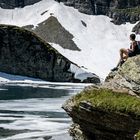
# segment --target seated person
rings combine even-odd
[[[120,59],[116,67],[111,70],[112,71],[118,70],[118,67],[122,65],[127,59],[129,57],[135,56],[137,54],[138,50],[138,45],[136,39],[135,41],[136,35],[135,34],[131,34],[130,37],[131,43],[130,48],[127,49],[123,48],[120,49]]]

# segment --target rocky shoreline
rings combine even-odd
[[[139,81],[140,81],[139,73],[140,71],[139,67],[140,63],[139,62],[140,56],[138,55],[128,59],[118,71],[110,73],[103,84],[99,86],[94,85],[85,89],[85,90],[68,100],[63,106],[64,109],[73,120],[74,123],[70,129],[70,133],[74,138],[74,140],[113,140],[111,139],[118,140],[139,140],[140,120],[140,88],[139,90],[140,85]]]

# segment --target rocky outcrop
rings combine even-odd
[[[119,89],[123,88],[128,89],[132,94],[132,92],[137,94],[140,95],[140,76],[139,74],[140,70],[139,66],[140,68],[140,55],[137,55],[137,56],[130,58],[125,62],[119,70],[115,72],[111,72],[106,78],[106,82],[104,84],[105,86],[114,88],[115,89]]]
[[[100,86],[92,86],[87,88],[79,94],[73,97],[66,102],[63,107],[68,114],[72,117],[74,124],[70,129],[70,133],[74,138],[76,140],[113,140],[111,139],[118,140],[139,140],[139,135],[138,131],[140,130],[140,74],[139,76],[140,70],[140,55],[130,58],[120,67],[118,71],[112,72],[109,74],[104,83]]]
[[[71,134],[75,137],[76,136],[78,131],[81,131],[80,135],[81,139],[82,140],[113,140],[111,139],[118,140],[133,140],[136,133],[139,131],[140,127],[140,119],[139,115],[140,115],[138,109],[140,106],[140,99],[131,96],[126,94],[125,92],[121,93],[109,90],[104,88],[105,89],[99,89],[94,88],[86,90],[84,92],[69,100],[63,108],[64,108],[73,119],[73,122],[79,125],[80,129],[76,129],[72,127],[70,130]]]
[[[140,22],[137,24],[136,25],[132,30],[132,32],[135,32],[136,34],[140,34]]]
[[[133,24],[140,20],[140,12],[139,7],[132,7],[134,8],[130,8],[118,9],[117,8],[110,10],[108,14],[107,15],[111,18],[113,19],[112,22],[119,25],[123,23],[129,22]]]
[[[75,77],[75,73],[73,72],[72,71],[71,66],[75,65],[74,66],[80,69],[79,67],[60,54],[53,48],[47,43],[46,43],[38,37],[33,33],[22,28],[16,27],[17,26],[0,25],[0,71],[3,72],[20,75],[34,77],[44,79],[49,81],[70,82],[74,82],[78,80],[78,82],[84,82]],[[94,80],[95,84],[100,82],[99,78],[95,75],[93,74],[89,76],[91,77],[87,77],[87,79]]]
[[[80,50],[77,46],[73,40],[74,36],[69,32],[61,25],[56,17],[52,16],[51,15],[48,19],[39,24],[38,25],[38,26],[34,28],[34,26],[30,25],[29,26],[25,26],[24,28],[33,32],[46,42],[48,42],[58,44],[63,48],[66,49],[68,49],[76,51],[80,51]]]

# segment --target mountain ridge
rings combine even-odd
[[[60,3],[61,2],[68,6],[71,6],[79,10],[80,12],[91,15],[106,15],[113,19],[112,22],[114,22],[116,24],[121,24],[127,22],[135,23],[140,20],[140,12],[139,10],[140,6],[140,2],[139,0],[135,0],[131,1],[127,0],[90,0],[84,1],[86,0],[78,0],[80,1],[74,0],[54,0]],[[40,0],[10,0],[12,1],[4,0],[0,0],[0,7],[7,9],[10,8],[12,9],[18,7],[22,7],[36,3],[42,1]]]

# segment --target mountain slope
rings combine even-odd
[[[50,42],[53,47],[57,49],[63,55],[73,62],[74,62],[80,66],[84,66],[87,70],[96,74],[104,79],[109,72],[111,68],[115,66],[119,58],[119,49],[123,47],[129,47],[129,35],[131,32],[131,30],[134,25],[128,23],[124,25],[118,26],[111,23],[111,19],[105,16],[91,16],[80,13],[72,7],[65,7],[62,3],[58,3],[53,0],[43,0],[36,4],[22,8],[11,10],[0,9],[0,24],[10,24],[14,25],[21,26],[33,25],[34,30],[38,25],[40,23],[48,19],[52,15],[57,18],[57,19],[62,26],[74,36],[73,41],[81,51],[75,51],[64,49],[59,45],[54,43],[55,42]]]

